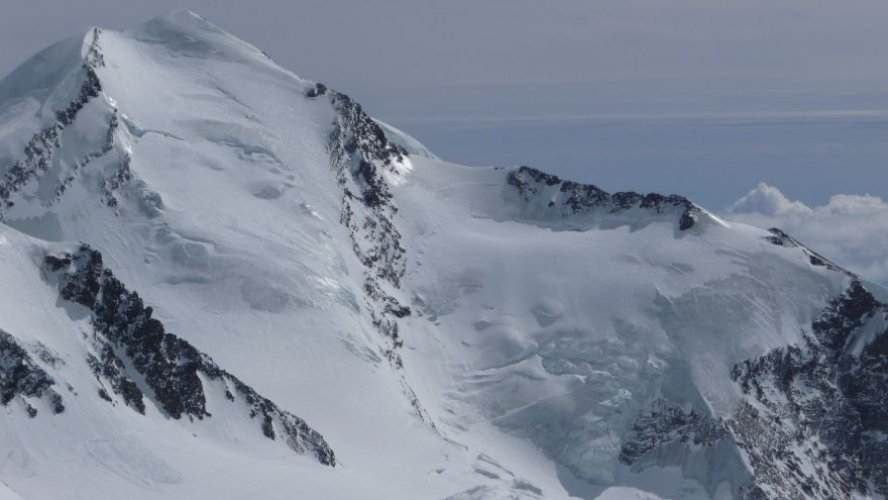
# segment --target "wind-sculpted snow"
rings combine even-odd
[[[144,396],[155,400],[171,418],[202,419],[212,417],[207,401],[205,384],[221,385],[229,404],[246,406],[250,417],[258,420],[264,436],[273,440],[280,436],[289,447],[299,453],[312,453],[322,464],[335,465],[335,456],[323,437],[298,417],[280,409],[272,402],[221,368],[186,341],[165,331],[163,324],[152,316],[153,310],[145,305],[137,293],[131,292],[104,267],[101,254],[84,244],[76,252],[46,257],[45,266],[51,277],[59,280],[60,295],[65,300],[79,304],[91,310],[94,333],[89,337],[95,354],[90,353],[89,362],[96,377],[107,382],[113,392],[121,396],[127,405],[141,413],[145,412]],[[111,401],[111,396],[102,389],[102,398]],[[146,395],[139,386],[147,387]]]
[[[522,201],[521,214],[528,219],[538,221],[563,221],[567,224],[571,224],[572,220],[585,216],[604,220],[604,226],[614,223],[606,220],[620,215],[627,215],[633,211],[640,211],[641,217],[654,218],[669,218],[675,220],[679,230],[686,231],[695,225],[702,214],[702,210],[686,198],[675,195],[665,196],[654,193],[643,195],[633,192],[620,192],[611,194],[592,185],[565,180],[530,167],[523,166],[508,173],[507,181],[509,186],[513,187]],[[641,221],[642,224],[650,221]]]

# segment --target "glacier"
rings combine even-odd
[[[523,166],[482,168],[456,165],[439,158],[408,134],[372,118],[350,97],[283,69],[257,49],[190,11],[175,11],[123,32],[96,28],[43,50],[0,81],[0,327],[0,442],[7,454],[0,468],[0,498],[300,498],[559,499],[883,498],[888,492],[888,405],[880,389],[888,378],[888,294],[785,234],[722,219],[682,196],[605,191]]]

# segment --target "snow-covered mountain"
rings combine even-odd
[[[283,70],[256,49],[190,12],[174,12],[124,32],[96,29],[43,50],[0,82],[0,280],[4,285],[0,310],[1,498],[407,498],[411,499],[588,498],[883,498],[888,491],[888,395],[888,293],[852,275],[783,233],[724,221],[683,197],[607,192],[528,168],[473,168],[446,163],[403,132],[370,118],[351,98]]]

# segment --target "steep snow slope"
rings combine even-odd
[[[885,492],[882,405],[877,386],[884,381],[885,309],[858,280],[784,234],[722,221],[683,197],[614,193],[560,179],[530,168],[469,168],[442,162],[407,134],[375,121],[348,97],[284,71],[257,50],[190,12],[173,12],[125,32],[94,29],[36,55],[0,83],[0,277],[7,285],[0,311],[4,460],[0,480],[22,498],[545,498],[761,498],[863,496]]]
[[[401,157],[398,169],[410,168],[400,149],[387,144],[375,124],[344,96],[323,91],[274,65],[258,51],[189,12],[177,12],[151,21],[127,33],[93,29],[83,39],[65,41],[26,63],[4,85],[4,137],[3,217],[9,226],[50,241],[84,241],[101,252],[104,265],[154,309],[154,317],[281,408],[292,409],[324,437],[338,457],[334,477],[281,448],[268,448],[257,424],[256,451],[245,445],[240,453],[216,453],[217,440],[205,435],[206,448],[177,445],[189,460],[178,460],[153,442],[154,432],[134,432],[130,420],[152,421],[117,403],[112,414],[124,422],[103,426],[90,414],[37,415],[43,425],[95,426],[106,429],[105,441],[132,441],[108,458],[86,454],[94,478],[107,461],[131,462],[120,481],[85,484],[73,494],[68,487],[87,467],[65,465],[64,461],[82,455],[84,444],[99,437],[70,432],[68,439],[21,439],[31,454],[60,456],[57,467],[29,457],[4,466],[12,489],[27,495],[103,496],[112,490],[129,497],[163,495],[193,497],[194,487],[218,497],[256,496],[290,498],[295,494],[353,498],[371,490],[388,497],[408,496],[420,490],[441,498],[468,486],[511,489],[513,479],[480,476],[474,470],[484,451],[444,440],[429,420],[416,417],[422,410],[401,370],[395,369],[390,306],[396,289],[387,279],[375,284],[365,262],[381,251],[365,233],[365,222],[387,218],[386,207],[365,207],[363,198],[354,201],[352,229],[343,225],[347,192],[371,192],[357,162],[352,166],[353,138]],[[141,473],[138,458],[145,446],[174,477]],[[80,389],[86,406],[108,411],[95,390]],[[334,138],[342,152],[342,170],[338,175],[331,159]],[[240,441],[253,441],[245,429],[223,431]],[[50,325],[34,325],[28,329],[58,335]],[[85,364],[84,346],[69,355]],[[20,82],[37,78],[46,90]],[[57,297],[45,306],[60,311]],[[11,335],[28,335],[9,326]],[[340,134],[330,136],[337,121]]]

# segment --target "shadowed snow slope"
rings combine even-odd
[[[613,192],[564,180],[530,168],[470,168],[442,162],[407,134],[370,119],[352,99],[282,69],[262,53],[191,12],[177,11],[121,33],[97,28],[43,51],[0,82],[0,276],[7,290],[0,304],[0,442],[6,451],[0,481],[22,498],[658,498],[760,498],[866,496],[886,491],[876,390],[886,344],[884,309],[855,278],[783,234],[724,222],[683,197]],[[843,419],[855,440],[843,441],[821,424]],[[774,361],[802,346],[790,364]],[[830,449],[840,449],[845,463],[828,458]]]

